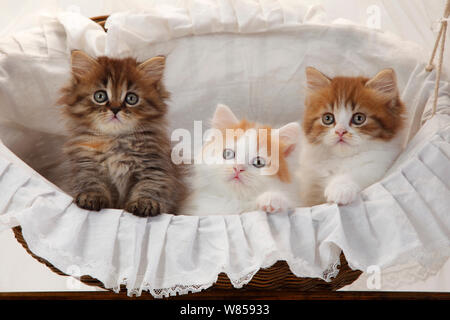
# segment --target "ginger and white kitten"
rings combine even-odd
[[[360,77],[336,77],[331,79],[312,67],[307,67],[306,74],[308,91],[305,103],[302,143],[300,159],[300,185],[303,205],[310,206],[326,202],[332,202],[345,205],[355,200],[361,190],[381,179],[401,151],[404,138],[403,131],[405,107],[400,99],[394,69],[384,69],[371,79]]]
[[[238,120],[231,110],[226,105],[218,105],[212,120],[212,127],[215,133],[203,146],[202,151],[196,158],[202,162],[194,165],[191,180],[191,193],[179,213],[189,215],[223,215],[238,214],[250,211],[261,210],[271,213],[284,211],[297,206],[298,192],[298,179],[293,178],[293,172],[298,158],[297,145],[300,134],[300,125],[294,122],[287,124],[278,130],[245,120]]]

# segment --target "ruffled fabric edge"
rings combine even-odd
[[[63,272],[78,267],[81,275],[87,274],[102,281],[106,288],[117,289],[126,284],[129,295],[139,295],[144,289],[156,297],[200,291],[213,285],[221,272],[226,273],[235,287],[239,288],[248,283],[259,269],[269,267],[279,260],[286,260],[292,272],[299,277],[317,277],[329,281],[337,274],[341,249],[352,268],[365,271],[371,266],[378,266],[382,269],[412,262],[419,263],[433,274],[450,255],[449,231],[450,227],[449,208],[450,119],[445,115],[437,115],[426,123],[415,139],[422,141],[417,147],[407,149],[408,159],[401,164],[400,169],[363,191],[360,199],[350,206],[323,205],[311,208],[297,208],[294,212],[272,216],[261,212],[251,212],[239,216],[201,217],[163,215],[153,218],[138,218],[118,210],[106,210],[101,214],[91,213],[77,208],[69,197],[28,168],[7,149],[1,145],[0,172],[0,221],[3,228],[21,225],[24,238],[32,252],[48,261]],[[98,229],[112,236],[113,240],[104,238],[101,250],[91,250],[102,238],[96,238],[96,229],[106,224],[108,230]],[[122,252],[116,256],[92,258],[100,252]],[[385,232],[387,222],[399,224],[380,237],[380,232]],[[172,256],[188,252],[182,263]],[[374,248],[374,253],[358,249],[362,246]],[[188,243],[188,247],[181,245],[179,250],[175,249],[181,243]],[[184,241],[193,236],[197,239],[190,242]],[[390,216],[381,212],[391,209]],[[126,247],[133,253],[124,254]],[[180,235],[180,230],[185,230],[185,235]],[[428,188],[437,191],[430,194]],[[423,225],[429,226],[429,230],[423,229]]]
[[[277,237],[286,233],[283,224],[295,215],[284,215],[269,217],[264,213],[253,212],[242,215],[218,217],[199,217],[163,215],[153,218],[138,218],[119,210],[104,210],[103,215],[79,209],[72,203],[72,199],[29,168],[2,144],[0,150],[0,188],[2,196],[0,202],[0,226],[4,229],[21,224],[24,239],[33,253],[45,259],[62,271],[70,274],[69,270],[78,270],[76,274],[89,275],[102,281],[106,288],[117,289],[126,284],[129,295],[138,294],[147,289],[156,297],[179,293],[197,292],[213,285],[221,272],[226,272],[234,287],[239,288],[248,283],[259,269],[269,267],[279,260],[288,260],[293,272],[299,276],[320,277],[329,282],[338,272],[340,250],[336,247],[325,247],[324,254],[326,258],[322,266],[315,266],[290,252],[288,248],[279,248],[271,234]],[[218,236],[205,237],[207,241],[215,242],[213,247],[221,246],[237,253],[231,257],[225,254],[212,257],[213,267],[199,268],[201,282],[195,277],[178,276],[178,271],[172,272],[173,280],[159,279],[160,274],[153,273],[153,281],[145,281],[145,275],[139,274],[141,254],[131,254],[129,259],[118,259],[130,262],[130,265],[115,265],[101,259],[90,259],[88,249],[82,246],[76,253],[72,244],[81,244],[93,235],[83,233],[83,227],[92,228],[86,221],[91,217],[110,226],[109,233],[114,239],[108,243],[120,242],[121,233],[130,235],[133,230],[140,236],[133,239],[122,239],[126,243],[123,248],[132,248],[134,252],[139,252],[140,246],[147,243],[152,261],[162,261],[165,253],[172,252],[169,247],[164,253],[151,245],[158,247],[167,240],[160,240],[174,237],[182,229],[193,227],[192,233],[201,238],[201,228],[206,228],[206,234],[212,235],[221,230]],[[337,210],[336,206],[324,206],[314,209],[298,209],[307,216],[313,216],[315,211],[320,215]],[[148,237],[150,232],[140,233],[138,229],[142,230],[154,226],[159,234]],[[169,235],[166,233],[171,224],[180,226]],[[113,252],[102,247],[96,254],[102,251]],[[116,217],[117,221],[110,221],[111,214]],[[262,232],[268,236],[262,240],[260,236]],[[91,240],[90,245],[94,246],[99,242]],[[238,264],[229,263],[233,258]],[[153,272],[146,269],[144,273],[150,274]],[[155,286],[154,282],[160,282],[161,286]],[[242,261],[238,261],[239,255],[243,256]],[[205,254],[209,257],[213,249]],[[230,232],[230,238],[223,233]],[[315,252],[315,244],[310,249]],[[315,224],[311,219],[309,225]],[[199,223],[200,219],[206,223]]]
[[[213,219],[201,219],[216,225],[218,221],[229,221],[232,225],[228,231],[232,233],[242,233],[243,237],[232,240],[236,235],[213,237],[207,241],[219,243],[223,240],[242,251],[231,257],[226,253],[222,255],[204,248],[200,251],[193,254],[204,255],[210,260],[212,254],[215,266],[208,265],[201,268],[202,263],[198,264],[199,268],[190,274],[184,270],[177,271],[171,270],[156,274],[155,269],[167,253],[178,254],[168,249],[153,257],[154,265],[150,263],[144,265],[138,261],[144,258],[143,256],[132,256],[129,265],[112,265],[105,261],[97,260],[71,253],[66,243],[50,240],[49,234],[37,230],[43,223],[36,221],[43,212],[52,209],[55,214],[50,214],[51,225],[58,224],[57,220],[63,215],[75,214],[78,209],[71,204],[72,199],[62,194],[53,193],[51,198],[37,197],[32,206],[15,215],[15,221],[22,226],[22,232],[30,250],[38,256],[43,257],[62,272],[77,270],[76,275],[89,275],[99,280],[108,288],[118,292],[121,285],[125,285],[130,296],[135,295],[139,296],[143,291],[148,291],[156,298],[201,291],[210,287],[216,282],[220,273],[225,273],[235,288],[240,288],[249,282],[261,268],[267,268],[280,260],[286,260],[292,272],[299,277],[312,277],[330,281],[338,274],[340,264],[339,259],[340,249],[336,246],[323,245],[320,255],[327,258],[319,265],[315,265],[285,248],[279,248],[279,239],[274,239],[269,235],[275,230],[275,234],[286,233],[285,228],[269,220],[266,213],[253,212],[235,216],[226,216]],[[181,222],[183,231],[196,224],[197,217],[162,215],[156,218],[136,218],[119,210],[107,210],[106,214],[119,213],[124,225],[129,225],[131,219],[141,225],[176,224]],[[158,252],[158,248],[164,240],[157,241],[150,237],[136,237],[133,242],[138,246],[148,244],[150,252]],[[336,206],[325,206],[317,214],[322,215],[335,210]],[[82,235],[70,238],[70,243],[81,243],[86,237]],[[174,233],[169,233],[162,227],[162,237],[174,239]],[[201,237],[201,224],[191,232]],[[275,218],[289,220],[293,215],[285,214]],[[65,233],[66,228],[73,228],[77,223],[71,223],[58,233]],[[229,261],[239,259],[240,255],[245,257],[235,265]],[[316,245],[312,245],[310,251],[316,251]],[[137,252],[140,248],[132,248],[132,252]],[[112,234],[119,241],[120,235]],[[140,228],[137,224],[130,229]],[[91,241],[90,245],[94,246],[96,241]],[[147,269],[141,274],[141,268]],[[60,206],[55,210],[57,202]],[[259,221],[261,225],[255,227]],[[253,232],[247,228],[257,230]]]

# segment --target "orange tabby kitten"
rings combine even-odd
[[[405,107],[400,99],[394,69],[384,69],[370,79],[362,77],[341,77],[329,78],[314,68],[308,66],[306,73],[308,90],[303,121],[303,138],[300,167],[302,199],[306,206],[329,202],[347,204],[354,201],[360,191],[381,178],[400,152],[404,138],[401,130],[404,124]]]

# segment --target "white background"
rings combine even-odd
[[[431,52],[433,47],[436,34],[432,29],[438,19],[442,16],[445,0],[298,0],[308,4],[320,4],[325,8],[330,20],[342,18],[361,24],[395,33],[403,38],[420,44]],[[29,255],[14,238],[12,231],[6,231],[0,234],[0,291],[4,292],[31,291],[60,291],[101,290],[93,287],[86,286],[73,279],[56,275]],[[87,16],[106,15],[116,11],[122,11],[132,9],[141,10],[154,4],[161,3],[184,3],[189,1],[161,0],[95,0],[44,0],[40,1],[26,0],[0,0],[0,38],[4,36],[27,28],[34,15],[40,11],[46,11],[55,12],[65,10],[78,11]],[[404,286],[399,290],[414,291],[450,291],[450,260],[441,271],[441,272],[425,281],[420,281],[412,285]],[[368,290],[365,277],[361,277],[358,281],[345,289],[360,290]],[[445,54],[445,65],[450,66],[450,47]],[[77,270],[62,270],[68,272]]]

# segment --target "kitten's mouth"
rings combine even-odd
[[[242,184],[242,181],[239,175],[237,174],[236,174],[229,180],[235,182],[241,182]]]
[[[342,137],[341,137],[336,141],[336,145],[351,145]]]
[[[122,122],[115,114],[110,120],[110,122],[112,122],[117,123],[115,122],[121,123]]]

